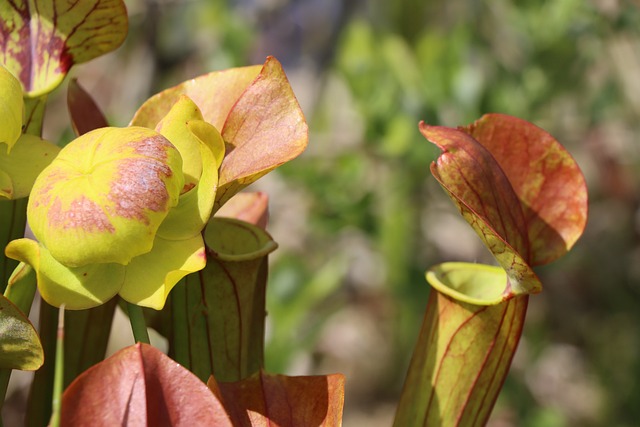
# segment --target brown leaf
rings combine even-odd
[[[87,370],[70,385],[63,394],[61,424],[72,426],[189,426],[233,426],[219,401],[198,378],[152,346],[139,343],[119,351],[111,357]]]
[[[292,377],[267,374],[263,370],[242,381],[218,384],[212,376],[207,384],[213,392],[224,404],[235,427],[257,427],[277,425],[279,427],[324,427],[341,426],[344,398],[344,376],[340,374],[321,376],[306,376]]]
[[[79,136],[95,129],[108,126],[107,120],[93,99],[74,78],[69,82],[67,98],[67,103],[72,126],[76,135]]]

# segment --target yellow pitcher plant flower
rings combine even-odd
[[[197,106],[188,97],[182,96],[154,130],[135,126],[124,128],[101,128],[82,135],[63,148],[57,158],[37,177],[26,213],[36,241],[24,238],[13,241],[6,248],[7,256],[30,264],[37,272],[39,290],[46,301],[55,306],[63,304],[69,309],[82,309],[100,305],[118,294],[128,302],[157,309],[162,308],[171,289],[183,276],[204,268],[206,261],[204,244],[201,232],[209,217],[214,203],[218,171],[224,152],[224,142],[215,127],[205,122]]]

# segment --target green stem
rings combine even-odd
[[[182,279],[180,283],[175,286],[170,295],[171,307],[172,331],[171,350],[173,359],[187,369],[191,368],[189,355],[190,351],[189,344],[188,335],[187,297],[186,280]]]
[[[61,396],[62,396],[64,380],[64,304],[60,308],[58,315],[58,326],[56,344],[55,369],[54,372],[53,395],[52,402],[52,414],[50,424],[51,427],[60,427],[60,422]]]
[[[0,248],[4,248],[10,241],[23,237],[26,223],[26,209],[28,198],[14,200],[0,200],[0,218],[3,218],[0,222]],[[11,274],[18,264],[18,262],[5,256],[4,250],[0,250],[0,293],[4,293],[7,282]]]
[[[12,371],[12,369],[0,369],[0,409],[2,409],[3,404],[5,400],[6,393]],[[2,427],[1,418],[0,416],[0,427]]]
[[[141,307],[137,305],[127,302],[127,309],[134,337],[136,343],[139,342],[150,344],[150,341],[143,312]]]

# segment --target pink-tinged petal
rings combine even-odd
[[[101,128],[83,135],[63,148],[56,159],[40,174],[34,185],[28,206],[28,220],[35,235],[56,260],[68,266],[75,267],[92,263],[105,263],[114,262],[126,264],[134,257],[150,251],[156,232],[171,207],[176,206],[183,183],[180,154],[165,137],[149,129],[131,128]]]
[[[257,78],[240,97],[232,108],[221,132],[227,147],[227,151],[220,170],[220,179],[216,205],[220,206],[242,189],[270,171],[301,154],[307,146],[308,138],[308,129],[304,116],[280,63],[274,58],[268,58]]]
[[[258,65],[212,72],[184,82],[174,87],[165,90],[148,99],[138,110],[131,121],[131,125],[153,128],[168,114],[170,110],[182,95],[187,95],[199,108],[205,121],[211,124],[220,130],[223,126],[231,109],[241,95],[260,73],[262,66]]]
[[[178,100],[181,95],[187,95],[199,108],[205,121],[215,126],[221,133],[227,147],[227,151],[220,169],[220,182],[214,212],[236,193],[265,174],[302,153],[306,147],[308,139],[308,129],[302,112],[280,63],[274,57],[269,57],[263,66],[244,67],[211,73],[188,81],[159,93],[145,102],[132,119],[132,125],[154,128]]]

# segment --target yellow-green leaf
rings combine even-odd
[[[27,370],[36,370],[44,363],[44,354],[40,340],[33,326],[29,320],[13,303],[0,294],[0,368]]]

